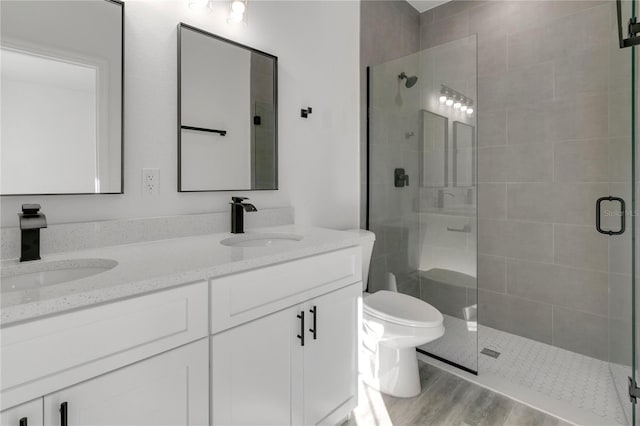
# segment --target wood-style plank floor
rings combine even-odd
[[[360,403],[350,418],[342,426],[357,426],[384,425],[407,426],[411,425],[446,426],[567,426],[567,423],[451,374],[428,364],[419,361],[422,390],[421,394],[414,398],[396,398],[381,394],[365,385],[361,386]]]

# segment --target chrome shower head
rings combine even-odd
[[[417,82],[418,78],[417,76],[410,76],[412,77],[407,76],[405,72],[403,72],[397,77],[401,80],[406,78],[405,87],[410,88],[414,86]]]

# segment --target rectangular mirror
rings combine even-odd
[[[274,190],[278,188],[277,159],[277,57],[262,52],[181,23],[179,27],[178,58],[179,75],[178,80],[178,188],[179,192],[242,190]]]
[[[470,187],[475,185],[475,130],[474,126],[458,121],[453,121],[453,186],[460,187]]]
[[[124,4],[118,1],[97,0],[93,1],[1,1],[0,29],[1,96],[0,193],[4,195],[123,193],[122,167],[123,135],[123,30]]]
[[[420,181],[422,187],[435,187],[437,188],[446,187],[448,183],[448,118],[426,110],[422,110],[421,159],[420,165],[421,177]]]

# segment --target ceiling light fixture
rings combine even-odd
[[[213,10],[213,0],[189,0],[188,4],[189,8],[193,10],[202,11],[207,13],[211,13]]]
[[[230,6],[228,21],[230,23],[242,23],[245,19],[245,15],[247,7],[247,0],[232,0]]]

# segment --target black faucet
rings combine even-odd
[[[257,211],[257,208],[253,204],[247,203],[243,203],[243,201],[249,199],[245,197],[232,197],[231,210],[231,233],[236,234],[240,233],[244,233],[244,211],[251,212]]]
[[[47,227],[46,216],[38,211],[42,207],[38,204],[22,204],[22,213],[18,213],[21,232],[21,255],[20,260],[21,262],[41,259],[40,254],[40,229]]]

